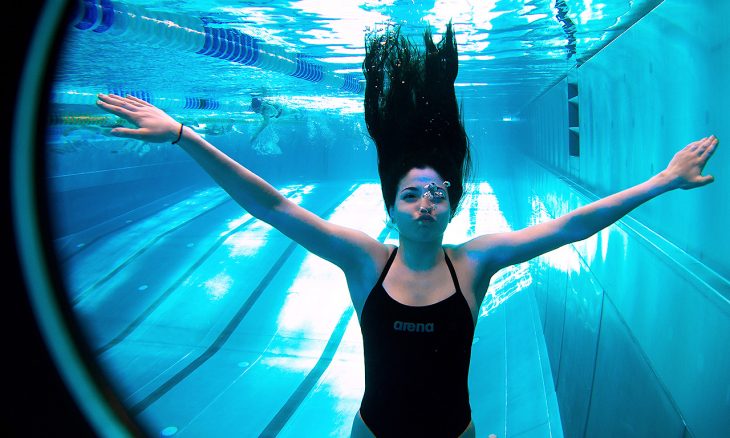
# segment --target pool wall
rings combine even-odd
[[[570,254],[554,252],[532,262],[533,289],[540,311],[565,436],[726,436],[730,431],[730,300],[730,263],[726,256],[730,233],[724,224],[730,223],[730,207],[727,202],[729,162],[722,143],[705,171],[718,177],[716,182],[699,190],[670,192],[633,211],[631,217],[593,237],[572,246]],[[727,31],[730,3],[709,1],[687,3],[667,0],[535,102],[522,116],[521,143],[538,164],[530,164],[527,184],[516,186],[518,197],[534,201],[518,203],[526,208],[512,220],[523,223],[540,210],[554,217],[593,200],[639,183],[663,169],[676,151],[690,142],[711,134],[728,139],[727,106],[730,51]],[[570,156],[570,125],[577,125],[580,156]],[[576,85],[578,98],[569,104],[569,89]],[[578,124],[571,115],[570,110],[577,110]]]

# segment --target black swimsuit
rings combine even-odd
[[[363,337],[365,364],[365,391],[360,409],[360,413],[366,425],[378,437],[403,436],[458,437],[469,425],[471,418],[468,390],[468,373],[474,328],[471,311],[462,293],[452,264],[444,251],[445,259],[457,291],[446,299],[428,306],[407,306],[390,297],[382,285],[396,254],[397,247],[391,255],[378,281],[367,298],[362,311],[360,324]]]

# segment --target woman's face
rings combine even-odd
[[[432,168],[427,167],[421,169],[417,168],[411,169],[400,181],[397,190],[395,202],[390,212],[391,221],[396,225],[401,236],[414,240],[421,241],[441,240],[444,232],[450,220],[450,202],[444,179]]]

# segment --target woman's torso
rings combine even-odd
[[[471,417],[468,395],[468,371],[474,327],[474,314],[460,286],[457,274],[446,252],[440,270],[435,271],[437,287],[427,294],[436,299],[419,306],[407,305],[394,298],[386,289],[388,282],[384,282],[397,252],[394,248],[374,287],[367,296],[359,313],[365,352],[366,387],[360,412],[365,422],[377,436],[391,436],[427,434],[434,436],[458,436],[469,425]],[[399,283],[395,281],[390,284],[394,287]]]
[[[352,272],[345,271],[348,287],[356,313],[361,319],[362,309],[374,286],[380,278],[390,257],[395,253],[396,247],[389,245],[382,245],[383,251],[376,256],[370,255],[366,263],[359,264],[357,269]],[[490,275],[485,278],[477,278],[476,266],[469,258],[460,247],[443,247],[453,266],[463,295],[470,309],[474,324],[476,323],[480,304],[489,285]],[[443,289],[439,289],[430,300],[428,304],[440,301],[450,294],[453,290],[443,293]],[[397,290],[388,289],[388,281],[393,274],[389,274],[385,282],[386,287],[397,300],[407,304],[407,300],[398,296]],[[452,284],[451,279],[446,279],[445,283]],[[480,277],[485,277],[484,272]]]

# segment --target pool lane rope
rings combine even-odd
[[[252,66],[335,88],[341,91],[361,94],[364,88],[359,74],[351,73],[340,75],[330,72],[306,54],[285,52],[281,47],[267,44],[262,40],[239,30],[223,26],[206,17],[194,17],[166,12],[150,11],[141,7],[108,0],[79,0],[71,22],[73,28],[80,31],[124,37],[152,45],[159,45],[248,66]]]
[[[121,96],[133,96],[159,107],[167,111],[176,110],[196,110],[215,111],[225,113],[232,113],[253,112],[250,107],[250,103],[239,100],[226,100],[169,94],[153,93],[143,90],[139,90],[119,88],[104,88],[79,87],[72,89],[51,91],[50,100],[54,105],[63,105],[73,113],[79,109],[75,105],[88,106],[95,106],[98,93],[113,94]],[[99,115],[105,114],[99,110]]]

